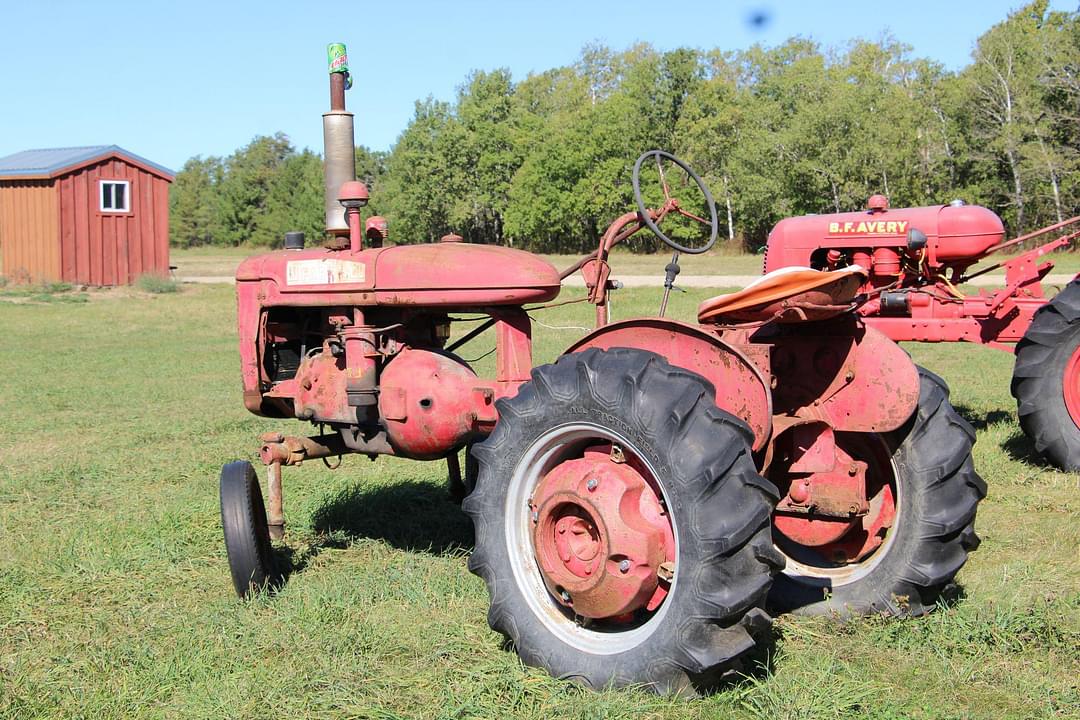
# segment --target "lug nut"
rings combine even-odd
[[[619,562],[619,570],[624,573],[628,572],[631,566],[629,559],[625,559]]]
[[[594,478],[590,478],[586,484],[587,490],[591,492],[595,490],[598,485],[598,481]]]
[[[561,599],[566,603],[569,604],[571,603],[571,597],[566,590],[562,590],[560,594]]]
[[[531,519],[534,523],[538,522],[538,512],[534,510],[531,514]]]

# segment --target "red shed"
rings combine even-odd
[[[167,275],[169,269],[168,214],[168,187],[175,173],[114,145],[70,148],[29,150],[0,158],[0,255],[3,275],[17,282],[63,281],[77,284],[104,285],[128,284],[141,274]]]

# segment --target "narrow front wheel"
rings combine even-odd
[[[278,578],[272,553],[266,512],[257,477],[251,463],[244,461],[236,461],[223,466],[220,478],[220,497],[222,525],[231,574],[236,592],[242,599],[276,583]]]

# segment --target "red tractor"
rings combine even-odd
[[[509,639],[524,662],[593,687],[644,685],[658,692],[691,694],[710,685],[761,638],[771,622],[765,608],[818,613],[921,614],[933,607],[977,544],[975,511],[987,488],[972,466],[973,429],[951,408],[943,381],[914,365],[901,348],[854,313],[853,299],[868,277],[862,270],[808,271],[703,303],[696,324],[658,316],[608,322],[609,251],[646,227],[676,252],[667,268],[666,298],[683,252],[705,252],[717,239],[717,210],[702,180],[675,157],[655,150],[640,157],[632,175],[637,208],[609,226],[595,252],[561,273],[537,256],[510,248],[447,242],[384,247],[379,221],[360,227],[365,187],[348,179],[333,194],[345,209],[341,236],[328,206],[329,247],[305,248],[295,235],[284,249],[246,260],[237,271],[239,341],[245,406],[260,417],[303,419],[328,430],[311,438],[264,434],[259,453],[268,473],[269,513],[252,465],[238,460],[221,472],[221,513],[232,578],[240,596],[279,581],[270,539],[283,536],[282,467],[350,453],[445,461],[476,531],[469,569],[487,581],[491,626]],[[579,269],[586,278],[598,325],[549,365],[532,366],[531,314],[557,300],[563,279]],[[479,377],[454,349],[489,328],[495,333],[495,377]],[[667,177],[682,177],[705,201],[692,206],[672,195]],[[669,229],[676,221],[700,222],[702,244],[692,247]],[[646,207],[640,178],[655,166],[657,207]],[[488,320],[453,342],[452,324],[477,314]],[[457,453],[470,448],[463,478]]]
[[[1080,471],[1080,281],[1074,277],[1061,291],[1048,300],[1042,284],[1054,266],[1047,256],[1053,251],[1071,246],[1080,235],[1080,216],[1005,242],[1002,220],[990,210],[956,201],[942,206],[890,209],[883,195],[871,196],[866,211],[783,219],[770,234],[766,248],[765,273],[798,265],[825,270],[857,266],[867,271],[858,312],[867,324],[897,341],[977,343],[1016,353],[1011,392],[1017,401],[1020,424],[1039,452],[1063,470]],[[959,292],[958,285],[1004,267],[1004,288],[972,295]],[[1043,244],[996,263],[973,270],[972,266],[992,254],[1036,239],[1043,238]]]

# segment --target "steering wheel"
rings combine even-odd
[[[663,242],[677,252],[692,254],[704,253],[713,247],[718,237],[718,220],[716,204],[709,190],[701,178],[683,161],[671,154],[660,150],[650,150],[641,155],[635,163],[632,175],[632,186],[639,215],[650,231]],[[676,242],[663,233],[650,215],[643,199],[640,184],[640,173],[643,163],[650,158],[655,158],[665,198],[665,207],[693,220],[710,226],[710,237],[706,245],[696,248],[685,247]],[[682,209],[676,199],[672,198],[664,175],[662,164],[662,159],[667,159],[683,170],[703,194],[711,214],[711,220],[704,219]]]

